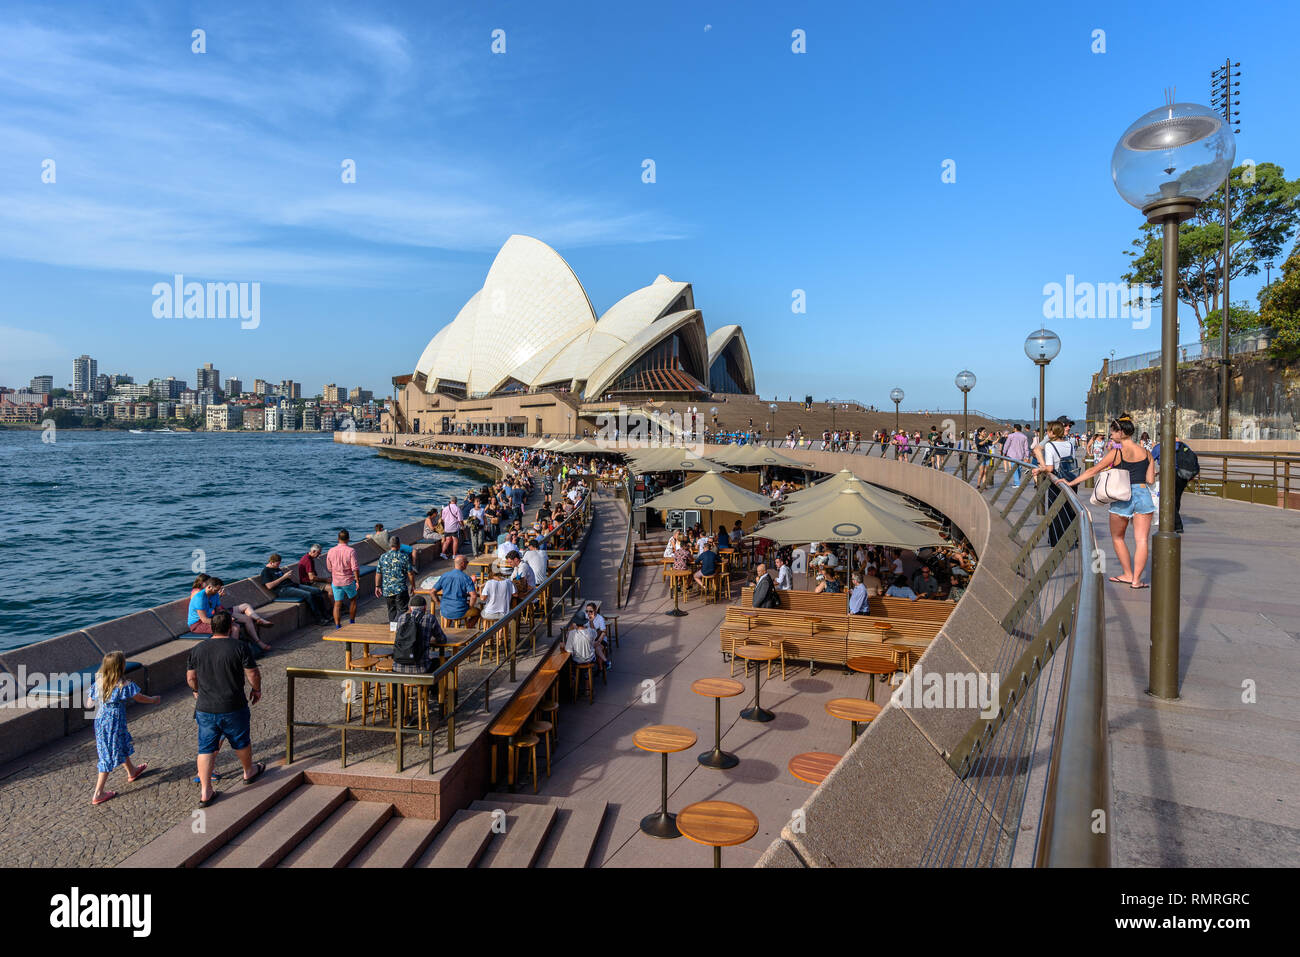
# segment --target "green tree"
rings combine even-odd
[[[1300,359],[1300,243],[1297,244],[1282,267],[1282,277],[1260,291],[1260,318],[1262,323],[1273,328],[1274,334],[1270,350],[1274,358],[1289,361]]]
[[[1229,332],[1230,336],[1260,329],[1264,324],[1258,311],[1250,308],[1245,300],[1241,300],[1231,306]],[[1202,327],[1204,339],[1211,342],[1219,341],[1221,325],[1221,309],[1215,309],[1205,316]]]
[[[1232,224],[1230,250],[1230,280],[1260,273],[1259,262],[1277,257],[1300,223],[1297,213],[1297,199],[1300,195],[1300,180],[1287,181],[1282,167],[1272,163],[1236,167],[1232,172]],[[1180,225],[1178,300],[1194,310],[1203,340],[1206,336],[1205,317],[1220,308],[1221,287],[1220,276],[1223,248],[1223,188],[1202,204],[1192,218]],[[1162,298],[1162,227],[1148,223],[1142,226],[1139,235],[1124,254],[1131,258],[1131,269],[1121,277],[1131,285],[1147,283],[1154,288],[1153,302]]]

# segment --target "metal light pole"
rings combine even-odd
[[[1043,327],[1026,338],[1024,348],[1027,356],[1038,366],[1039,376],[1039,392],[1037,404],[1038,409],[1040,442],[1045,440],[1045,372],[1048,365],[1060,353],[1061,341],[1056,334]]]
[[[1162,699],[1178,698],[1181,538],[1173,532],[1175,485],[1174,457],[1177,413],[1176,388],[1178,333],[1178,300],[1177,296],[1179,227],[1216,189],[1230,171],[1235,157],[1235,138],[1222,117],[1208,107],[1189,103],[1175,103],[1169,90],[1166,104],[1140,117],[1123,133],[1112,155],[1112,178],[1123,199],[1141,210],[1149,222],[1163,227],[1162,272],[1161,439],[1159,529],[1154,537],[1150,631],[1149,693]]]
[[[1221,276],[1222,286],[1220,381],[1221,416],[1220,421],[1221,439],[1231,438],[1230,418],[1231,383],[1230,366],[1230,308],[1231,186],[1231,162],[1224,180],[1224,231]],[[1233,100],[1234,88],[1240,86],[1240,81],[1233,82],[1233,77],[1240,77],[1240,71],[1233,72],[1233,68],[1241,65],[1228,59],[1222,67],[1212,73],[1212,103],[1229,127],[1239,123],[1239,111],[1232,108],[1241,101]]]
[[[1271,283],[1271,269],[1273,265],[1273,261],[1268,261],[1265,263],[1266,269],[1266,289]]]
[[[774,402],[769,405],[769,409],[771,413],[772,419],[770,431],[772,440],[774,444],[774,448],[777,437],[776,420],[776,416],[778,409],[778,405]]]
[[[895,426],[895,433],[897,433],[899,428],[899,405],[905,396],[904,391],[900,388],[894,388],[890,393],[891,400],[894,401],[896,407]]]
[[[976,376],[968,370],[964,370],[955,377],[955,383],[963,394],[963,430],[961,460],[963,480],[967,480],[967,459],[966,448],[969,441],[968,410],[968,394],[974,387],[976,383]]]

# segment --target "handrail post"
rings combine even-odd
[[[291,764],[293,760],[294,708],[295,688],[295,678],[290,673],[287,677],[286,702],[286,765]]]

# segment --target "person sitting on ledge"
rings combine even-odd
[[[309,586],[294,584],[292,571],[284,571],[281,566],[282,556],[277,553],[271,553],[260,575],[261,582],[278,600],[302,602],[315,618],[318,625],[326,625],[330,623],[329,610],[324,593],[318,589]]]
[[[322,554],[322,546],[318,544],[313,544],[306,554],[299,559],[297,565],[299,585],[316,589],[330,584],[329,580],[316,575],[314,561]]]
[[[191,594],[187,621],[191,634],[212,635],[211,618],[218,611],[223,610],[222,597],[224,583],[220,578],[200,576],[205,579],[201,584],[196,580],[197,587]],[[269,627],[271,622],[258,618],[249,603],[241,603],[232,609],[225,609],[240,623],[232,630],[232,636],[254,642],[264,651],[270,648],[258,635],[257,626]]]

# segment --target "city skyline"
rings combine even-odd
[[[63,361],[67,341],[112,365],[174,371],[197,351],[250,380],[249,352],[277,356],[281,374],[303,382],[368,382],[378,396],[479,286],[493,253],[512,232],[532,235],[554,247],[583,279],[597,315],[660,272],[693,284],[710,326],[743,325],[763,395],[851,398],[884,408],[891,388],[905,389],[904,408],[960,407],[952,376],[966,366],[979,377],[970,404],[1001,416],[1028,417],[1038,378],[1020,343],[1044,321],[1064,342],[1047,375],[1047,413],[1080,413],[1089,378],[1107,355],[1133,356],[1158,346],[1158,325],[1073,314],[1047,320],[1051,286],[1118,283],[1142,218],[1114,192],[1106,164],[1119,133],[1175,85],[1180,99],[1209,100],[1209,72],[1229,55],[1243,63],[1249,91],[1237,156],[1296,170],[1297,133],[1283,86],[1297,13],[1281,8],[1267,32],[1236,21],[1203,31],[1215,7],[1194,1],[1179,19],[1105,2],[1080,13],[1015,2],[995,9],[797,10],[772,2],[704,15],[688,4],[664,3],[654,19],[579,2],[558,10],[428,10],[399,2],[351,16],[291,3],[272,16],[247,5],[216,13],[161,10],[131,23],[83,2],[57,27],[10,9],[0,16],[0,73],[16,92],[0,109],[8,149],[0,157],[1,382],[21,383]],[[166,292],[174,281],[231,288],[228,310],[189,313]],[[1263,276],[1234,281],[1234,299],[1252,303]],[[1180,54],[1176,62],[1149,56],[1154,35]],[[1070,219],[1048,221],[1040,207],[1064,199]],[[1195,339],[1196,323],[1185,312],[1182,341]]]

